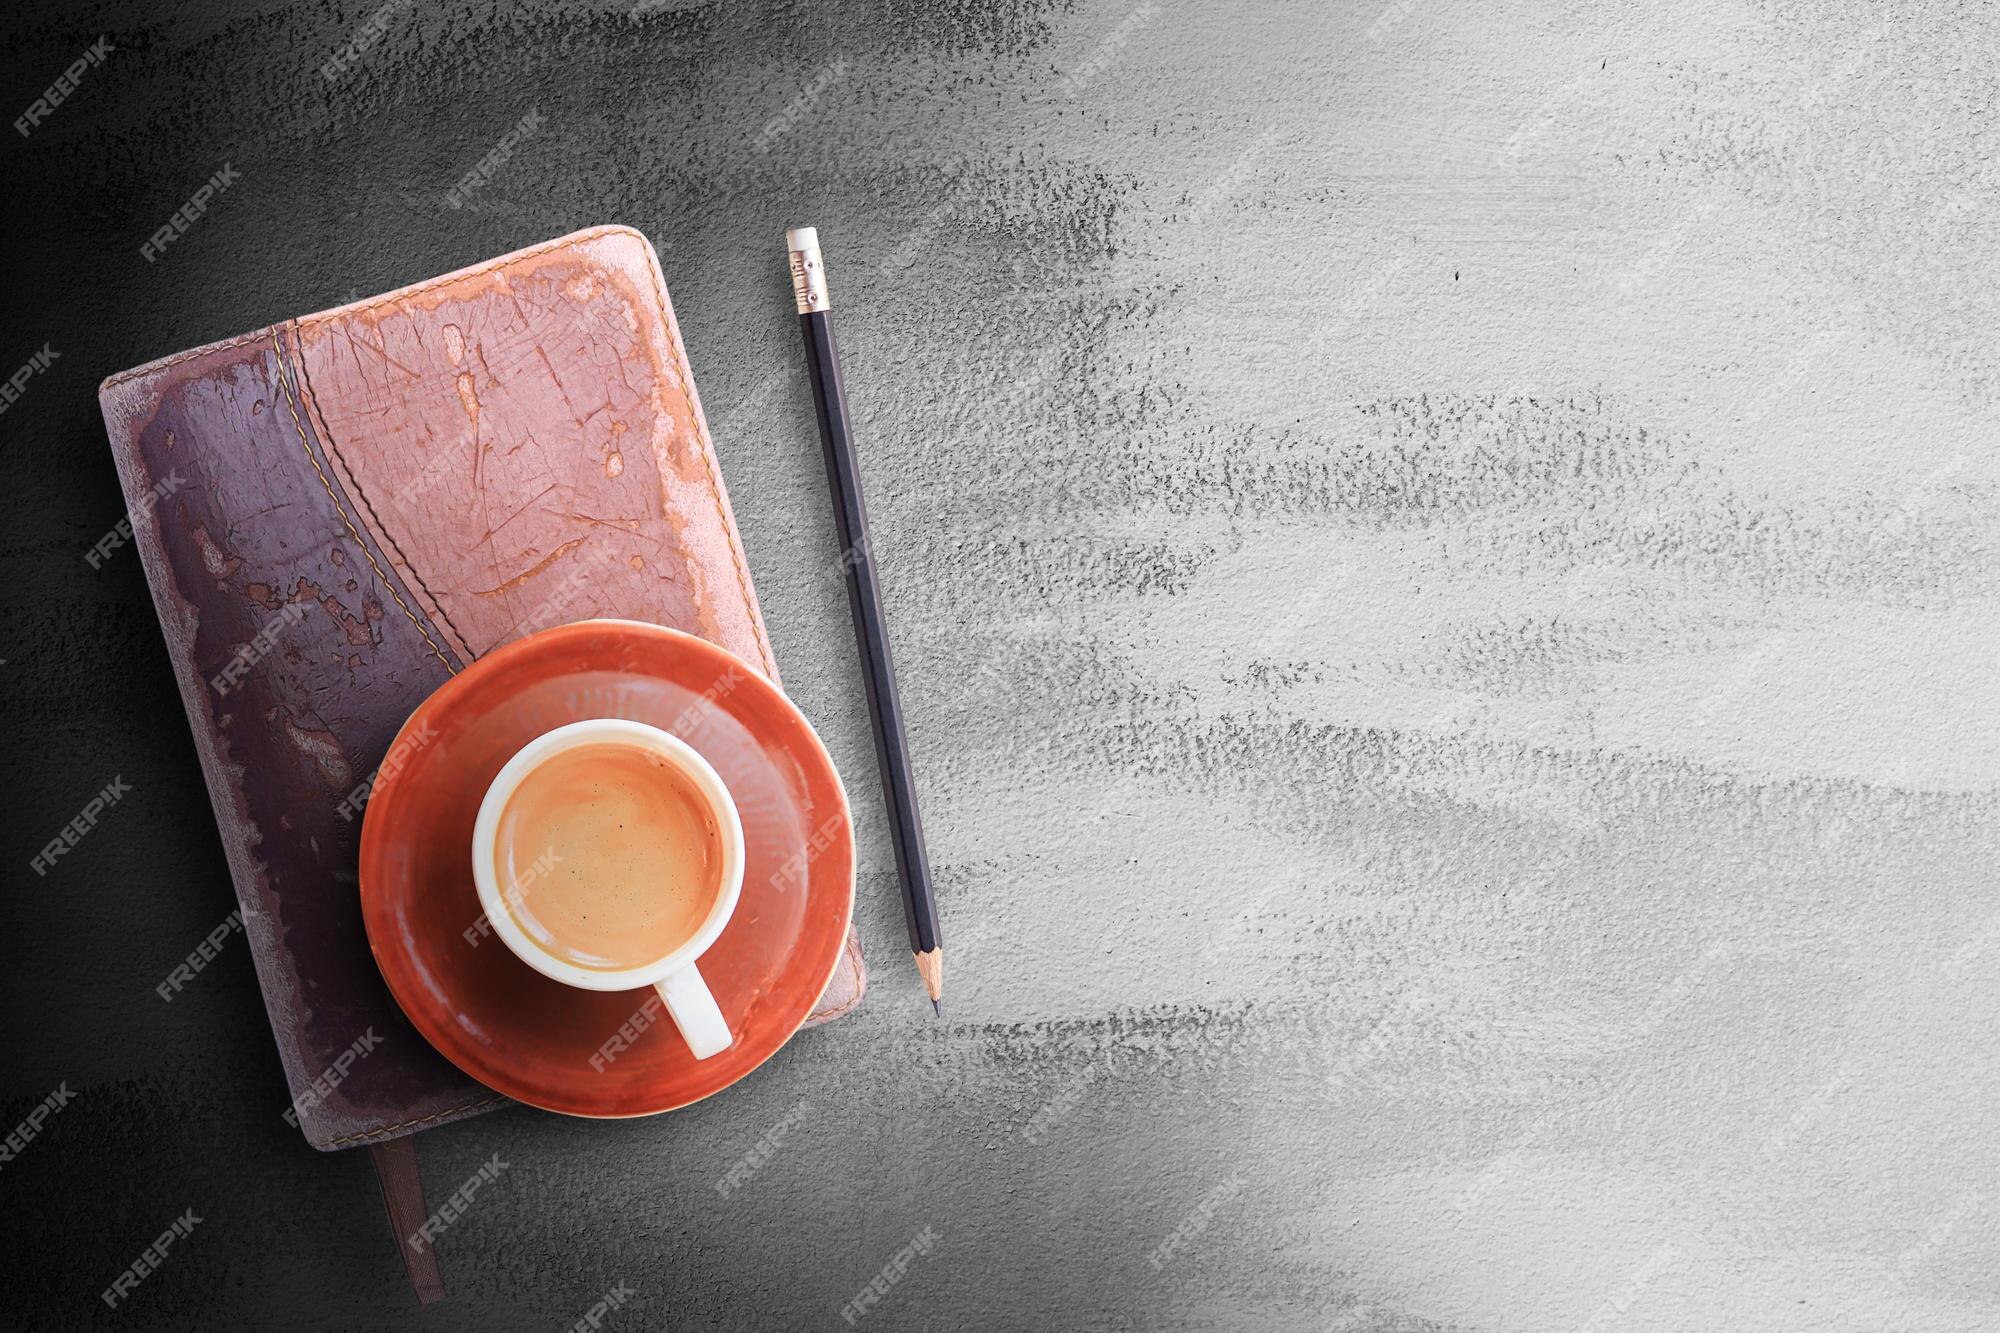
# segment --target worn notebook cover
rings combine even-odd
[[[372,780],[403,720],[446,677],[495,647],[543,627],[600,616],[649,620],[710,638],[776,679],[770,649],[657,259],[647,239],[629,228],[600,226],[384,295],[170,357],[107,379],[100,397],[139,546],[193,730],[301,1129],[322,1150],[372,1143],[507,1103],[448,1064],[406,1023],[379,976],[363,930],[355,880],[361,815]],[[813,1017],[820,1022],[854,1006],[865,981],[854,937]]]

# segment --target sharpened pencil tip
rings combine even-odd
[[[932,1001],[935,1014],[941,1019],[942,1013],[941,1000],[937,999],[933,999]]]

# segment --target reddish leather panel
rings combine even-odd
[[[598,615],[637,616],[695,632],[776,675],[652,247],[637,232],[608,227],[297,324],[306,398],[346,483],[363,501],[360,517],[380,536],[461,653],[472,658],[533,630]]]

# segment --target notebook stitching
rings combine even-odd
[[[723,509],[713,443],[706,437],[705,426],[702,432],[706,468],[718,514],[730,532],[730,545],[732,561],[736,571],[740,593],[744,600],[745,610],[750,614],[767,676],[775,676],[775,664],[772,660],[766,634],[759,624],[740,547],[740,540],[734,531],[728,515]]]
[[[136,367],[108,378],[103,383],[102,388],[115,387],[142,376],[155,374],[181,362],[257,341],[277,326],[268,326],[216,343],[210,344]]]
[[[402,300],[446,284],[472,278],[550,250],[572,246],[613,232],[629,230],[618,224],[606,224],[545,242],[520,251],[511,252],[467,269],[439,276],[411,286],[398,289],[362,303],[312,315],[296,321],[302,326],[315,326],[337,316],[341,317],[394,300]]]
[[[374,308],[388,301],[407,297],[457,279],[479,275],[501,265],[552,249],[627,229],[618,224],[604,224],[496,258],[463,271],[440,276],[409,287],[400,288],[363,302],[291,321],[302,327],[318,324],[336,315]],[[187,360],[255,342],[280,326],[272,325],[138,366],[106,379],[101,387],[110,388],[140,377],[154,374]]]
[[[396,586],[382,570],[368,544],[361,536],[333,488],[330,480],[307,439],[286,370],[286,361],[278,336],[278,326],[273,326],[269,331],[273,350],[276,356],[279,382],[302,447],[350,536],[359,547],[378,580],[424,639],[426,644],[449,673],[456,674],[455,670],[431,638],[428,629],[404,601]]]
[[[424,1117],[377,1129],[327,1140],[329,1147],[356,1141],[389,1136],[397,1131],[428,1123],[455,1114],[477,1110],[486,1107],[505,1103],[510,1100],[502,1095],[481,1101],[469,1103],[432,1114]]]
[[[299,365],[300,383],[307,401],[307,412],[315,415],[317,431],[330,460],[338,459],[345,471],[347,488],[352,491],[373,522],[373,529],[390,548],[414,584],[419,588],[458,641],[457,646],[468,659],[475,657],[467,637],[451,619],[442,602],[428,587],[414,564],[402,550],[389,527],[379,517],[351,465],[347,464],[321,413],[317,412],[317,395],[311,388],[308,368],[302,354]]]
[[[731,559],[736,571],[740,593],[756,639],[767,677],[775,678],[776,670],[765,629],[749,586],[739,533],[724,506],[714,446],[702,415],[697,407],[696,421],[712,498],[729,539]],[[681,366],[687,367],[686,351],[680,344],[669,309],[663,276],[649,244],[648,248],[649,268],[654,278],[654,292],[665,332]]]

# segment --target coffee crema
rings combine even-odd
[[[553,957],[582,968],[609,971],[645,966],[666,956],[691,939],[715,906],[723,877],[723,842],[713,808],[695,780],[667,758],[639,746],[607,742],[585,745],[556,754],[530,771],[506,802],[498,822],[496,849],[501,892],[512,916],[529,938]]]

